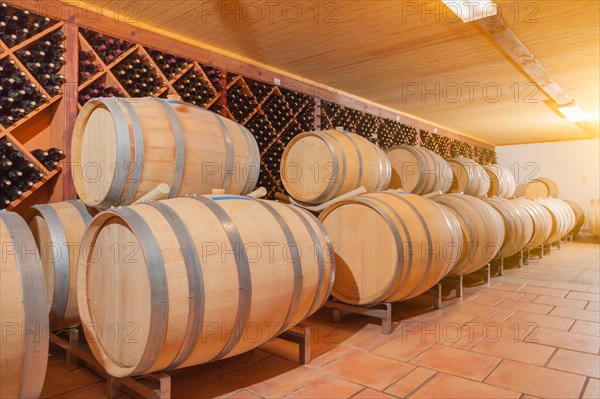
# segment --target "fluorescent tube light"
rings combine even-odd
[[[491,0],[441,0],[445,5],[464,22],[471,22],[480,19],[496,15],[497,13],[497,5]]]
[[[581,122],[586,121],[589,119],[587,115],[578,105],[573,103],[565,106],[558,107],[558,109],[564,116],[566,118],[571,122]]]

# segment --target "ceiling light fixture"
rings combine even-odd
[[[571,122],[581,122],[586,121],[589,119],[587,114],[575,103],[573,103],[563,106],[559,106],[558,109],[562,115],[566,118]]]
[[[464,22],[471,22],[480,19],[496,15],[497,13],[497,5],[491,0],[441,0],[445,5]]]

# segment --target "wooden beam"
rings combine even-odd
[[[539,61],[500,16],[492,16],[475,21],[475,26],[498,48],[511,60],[513,64],[554,101],[560,106],[572,103],[574,101],[566,92],[551,76]]]
[[[71,174],[71,141],[76,118],[78,113],[79,58],[78,43],[78,28],[74,23],[67,22],[65,25],[65,33],[66,63],[64,72],[65,78],[65,83],[63,93],[64,120],[63,124],[62,139],[64,151],[66,156],[64,164],[63,180],[62,185],[63,195],[63,199],[68,200],[77,198]]]
[[[112,11],[91,6],[81,2],[70,3],[64,0],[56,2],[44,2],[40,0],[5,0],[8,4],[42,14],[52,18],[70,22],[82,27],[89,27],[106,34],[126,39],[145,46],[149,46],[172,53],[186,56],[202,63],[206,63],[249,78],[273,84],[275,78],[280,80],[279,86],[343,105],[386,118],[395,119],[398,114],[402,123],[418,129],[461,140],[494,152],[494,145],[400,111],[376,103],[337,89],[246,58],[164,30],[142,23],[125,23],[129,19]]]

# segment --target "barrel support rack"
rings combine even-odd
[[[332,299],[327,301],[323,307],[332,309],[334,323],[341,323],[344,313],[350,313],[368,316],[381,319],[382,323],[382,334],[389,335],[392,331],[392,303],[388,302],[383,302],[371,305],[366,305],[362,306],[345,304]]]
[[[101,376],[106,382],[106,397],[113,399],[121,396],[122,392],[131,392],[140,397],[152,399],[171,399],[171,376],[164,372],[158,372],[135,377],[117,378],[109,375],[102,367],[95,358],[87,345],[79,340],[80,332],[79,328],[71,328],[63,331],[50,334],[50,342],[64,349],[66,353],[66,369],[72,371],[79,368],[81,360],[95,373]],[[311,338],[310,328],[303,324],[298,324],[292,329],[281,334],[276,337],[299,345],[299,364],[308,364],[311,360],[311,350],[310,346]]]
[[[450,286],[456,290],[456,298],[462,299],[463,295],[463,275],[455,276],[451,275],[444,278],[433,287],[426,292],[426,294],[432,295],[434,300],[434,309],[442,309],[443,291],[443,286]]]

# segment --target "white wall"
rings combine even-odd
[[[600,198],[600,139],[591,139],[557,142],[502,146],[496,147],[497,156],[499,164],[508,168],[512,171],[518,184],[540,177],[546,177],[556,182],[559,188],[559,198],[568,199],[576,202],[583,207],[587,214],[588,207],[591,199]]]

